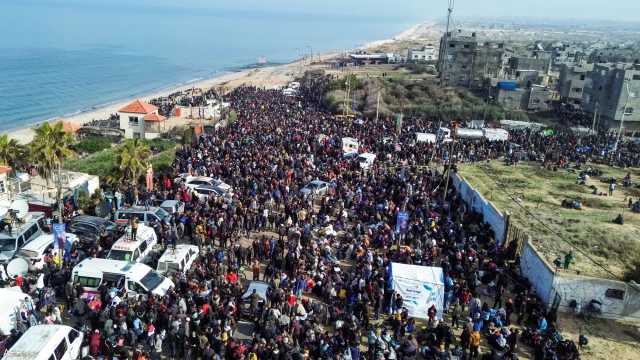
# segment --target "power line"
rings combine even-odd
[[[532,218],[558,238],[563,242],[564,242],[581,254],[597,266],[599,267],[607,273],[614,279],[620,278],[612,272],[605,266],[592,257],[586,252],[580,248],[568,241],[563,238],[560,233],[554,230],[537,216],[515,199],[515,196],[509,193],[506,189],[506,185],[493,178],[485,167],[481,165],[477,167],[484,172],[486,176],[490,179],[498,186],[499,190],[503,190],[506,195],[510,199],[519,207],[523,210]]]

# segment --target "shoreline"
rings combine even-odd
[[[3,130],[2,133],[22,144],[26,144],[32,141],[34,134],[33,128],[46,122],[54,122],[63,121],[82,125],[96,119],[105,119],[134,100],[139,99],[144,101],[193,88],[209,89],[216,86],[225,86],[230,90],[245,84],[263,87],[272,88],[283,86],[315,65],[308,63],[308,59],[303,58],[294,60],[288,63],[263,66],[258,66],[251,64],[240,66],[235,69],[229,69],[223,70],[209,78],[197,80],[176,85],[170,85],[152,92],[129,97],[109,103],[98,105],[86,110],[48,119],[37,121],[25,126],[12,129]],[[421,23],[412,26],[398,34],[388,39],[370,41],[352,49],[369,49],[381,46],[381,45],[415,36],[418,29],[428,23]],[[314,61],[322,62],[338,56],[340,52],[327,52],[314,55]]]

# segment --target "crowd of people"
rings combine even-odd
[[[72,267],[87,256],[102,257],[109,244],[89,249],[72,249],[62,262],[49,262],[41,274],[16,284],[38,300],[32,315],[21,314],[18,329],[6,339],[8,348],[33,323],[67,323],[85,332],[90,357],[114,359],[345,359],[474,359],[484,355],[514,360],[526,345],[537,359],[574,359],[579,355],[572,342],[562,339],[555,328],[555,318],[536,297],[527,280],[519,276],[515,244],[499,246],[490,227],[462,201],[447,179],[430,165],[440,161],[481,161],[507,155],[512,147],[507,142],[460,142],[454,146],[415,142],[415,132],[432,132],[437,124],[406,118],[399,135],[393,120],[382,120],[375,124],[339,119],[322,109],[313,83],[305,83],[298,98],[284,96],[280,91],[241,86],[227,95],[238,121],[196,138],[193,143],[178,150],[171,171],[155,177],[154,191],[122,189],[124,204],[147,204],[171,198],[185,202],[185,212],[173,214],[169,222],[153,224],[164,249],[179,243],[197,243],[201,254],[188,272],[171,275],[175,286],[162,298],[150,294],[127,297],[126,290],[101,285],[99,294],[83,298],[81,289],[70,277]],[[440,311],[433,305],[426,314],[409,314],[402,295],[394,291],[388,270],[391,262],[440,267],[444,275],[444,303]],[[184,173],[221,179],[233,188],[233,196],[196,197],[176,177]],[[530,152],[544,154],[555,151],[554,146],[574,146],[524,132],[514,134],[514,141]],[[363,170],[357,161],[343,155],[342,137],[358,138],[360,151],[377,154],[373,166]],[[244,299],[244,276],[270,284],[266,300],[255,293]],[[300,189],[317,178],[329,184],[326,193],[309,195]],[[408,221],[401,227],[397,216],[400,211],[408,214]],[[524,330],[527,335],[525,346],[520,337]],[[244,331],[247,322],[252,330]]]

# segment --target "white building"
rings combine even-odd
[[[120,118],[120,129],[125,131],[125,138],[132,139],[138,138],[145,139],[152,139],[158,137],[162,130],[162,126],[166,118],[158,114],[158,107],[138,100],[136,100],[117,111]]]
[[[437,53],[436,48],[430,44],[418,49],[409,49],[408,54],[408,61],[433,61],[437,60]]]

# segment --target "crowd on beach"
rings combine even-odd
[[[344,360],[517,358],[524,351],[534,359],[578,359],[577,339],[562,339],[556,327],[556,314],[548,312],[526,280],[519,275],[516,244],[498,245],[492,230],[464,202],[434,165],[473,162],[521,156],[559,165],[601,155],[605,143],[558,134],[545,136],[526,130],[512,132],[511,142],[457,142],[453,145],[415,142],[415,132],[434,132],[438,124],[407,118],[398,135],[394,120],[382,119],[376,123],[339,119],[321,108],[314,83],[303,84],[298,98],[284,96],[281,91],[240,86],[225,97],[237,114],[237,121],[212,133],[196,137],[193,143],[178,150],[171,170],[154,178],[154,190],[121,188],[122,198],[115,206],[152,203],[169,198],[185,202],[185,210],[164,223],[152,223],[164,249],[180,243],[198,244],[201,254],[189,271],[172,275],[175,286],[164,298],[149,294],[127,298],[126,289],[102,287],[93,297],[81,297],[82,289],[71,282],[71,269],[86,256],[103,257],[109,244],[89,249],[72,248],[62,261],[49,261],[40,274],[7,281],[37,298],[37,307],[20,315],[19,328],[4,340],[8,349],[31,324],[66,323],[85,332],[89,355],[94,358],[121,359],[340,359]],[[421,319],[409,315],[401,294],[394,292],[388,268],[391,262],[440,267],[444,275],[444,303],[440,311],[433,305]],[[233,188],[233,196],[195,197],[177,178],[182,173],[222,179]],[[377,159],[369,169],[362,169],[357,161],[343,155],[342,137],[358,138],[361,152],[376,153]],[[251,293],[249,311],[242,311],[245,278],[270,284],[267,300]],[[629,166],[637,165],[638,158],[632,144],[611,161]],[[329,183],[325,194],[308,195],[300,190],[314,179]],[[253,329],[244,340],[238,336],[243,321],[251,324]],[[398,230],[398,211],[409,214],[406,228]],[[585,144],[592,146],[584,151],[574,151]]]

